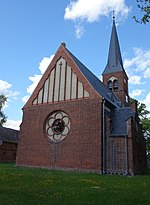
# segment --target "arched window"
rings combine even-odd
[[[113,82],[113,88],[114,90],[118,89],[118,81],[115,79]]]
[[[110,79],[108,82],[108,87],[111,91],[112,89],[112,81]]]

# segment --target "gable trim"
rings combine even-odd
[[[56,65],[51,71],[44,83],[42,87],[39,91],[34,99],[33,98],[32,105],[45,104],[61,101],[72,100],[82,98],[89,97],[89,95],[88,91],[86,91],[83,85],[79,80],[77,76],[64,58],[61,57],[56,63]]]

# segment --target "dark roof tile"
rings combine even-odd
[[[17,143],[18,142],[18,138],[19,132],[20,131],[12,129],[0,126],[0,141],[10,142]]]
[[[105,74],[117,72],[123,71],[125,72],[123,65],[123,64],[120,48],[119,44],[118,37],[115,24],[115,22],[113,19],[113,24],[112,28],[110,44],[109,48],[108,61],[106,66],[103,72],[103,74]]]
[[[111,127],[110,136],[126,136],[127,134],[127,127],[126,122],[130,117],[134,117],[135,115],[135,114],[131,109],[130,107],[126,107],[122,108],[117,108],[112,110],[111,113]]]
[[[76,64],[80,70],[86,78],[88,81],[97,92],[99,94],[109,102],[116,107],[118,107],[122,106],[121,102],[120,101],[116,95],[110,90],[109,90],[107,86],[98,79],[92,72],[77,59],[68,49],[66,49],[69,54]]]

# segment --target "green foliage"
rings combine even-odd
[[[136,0],[137,2],[137,7],[139,8],[141,15],[140,19],[135,16],[133,16],[133,18],[136,22],[140,23],[144,23],[145,24],[149,22],[150,20],[150,0]]]
[[[140,125],[141,123],[143,133],[146,140],[147,149],[147,153],[149,156],[150,152],[150,110],[149,112],[146,108],[146,105],[142,103],[139,103],[138,101],[138,115],[140,119]]]
[[[54,171],[40,169],[22,168],[15,167],[14,164],[0,164],[0,204],[3,205],[66,205],[97,205],[101,204],[108,205],[138,205],[142,204],[149,205],[150,203],[150,199],[149,195],[150,191],[150,175],[130,177],[104,175],[89,173],[74,172]]]
[[[3,112],[2,109],[4,105],[7,100],[7,99],[4,95],[0,95],[0,126],[4,125],[2,124],[6,122],[7,118]]]
[[[143,103],[138,102],[138,113],[139,117],[143,118],[142,119],[147,117],[148,115],[149,113],[150,115],[150,111],[146,110],[146,105]]]

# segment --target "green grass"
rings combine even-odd
[[[87,173],[75,172],[54,171],[38,169],[24,168],[15,167],[15,165],[10,163],[0,163],[0,205],[108,205],[143,205],[145,204],[150,205],[150,170],[146,175],[142,176],[127,177],[121,176],[113,176]]]

